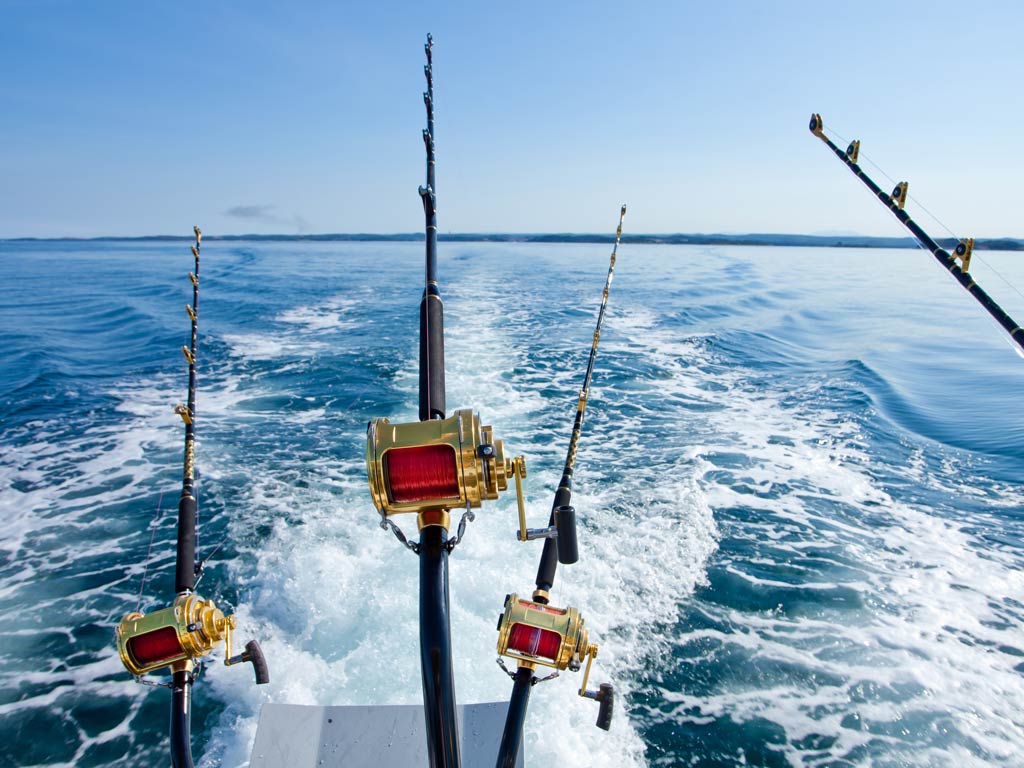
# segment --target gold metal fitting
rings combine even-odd
[[[417,515],[417,520],[418,530],[421,531],[425,528],[433,526],[439,526],[445,529],[446,531],[450,529],[450,516],[448,511],[444,509],[431,509],[420,511]]]
[[[819,113],[813,113],[810,120],[809,127],[812,133],[820,138],[824,138],[823,127],[823,121]]]
[[[196,312],[191,305],[185,304],[186,311],[192,322],[196,322],[197,318]]]
[[[502,440],[494,440],[492,427],[481,425],[478,416],[469,409],[463,409],[446,419],[394,424],[385,418],[378,418],[368,425],[366,457],[369,486],[374,505],[388,516],[403,513],[417,513],[420,526],[447,525],[448,515],[426,514],[442,510],[480,507],[483,501],[497,499],[500,492],[507,490],[509,477],[515,474],[520,498],[521,488],[516,467],[519,461],[524,475],[525,465],[521,458],[514,460],[505,458]]]
[[[182,345],[182,350],[183,354],[189,364],[190,365],[194,365],[195,360],[192,353],[187,346]]]
[[[971,258],[973,252],[974,242],[974,238],[968,238],[960,241],[954,250],[953,257],[961,260],[962,264],[961,270],[965,273],[969,271]]]
[[[908,194],[909,183],[904,181],[897,184],[890,196],[891,200],[897,203],[900,210],[904,209]]]
[[[198,226],[194,226],[194,231],[196,239],[197,244],[201,242],[202,236],[202,232]]]
[[[181,667],[209,654],[222,640],[226,646],[226,663],[232,661],[232,632],[235,628],[235,616],[227,616],[210,600],[203,600],[196,595],[184,594],[178,596],[171,606],[146,614],[134,612],[124,616],[116,630],[116,641],[121,661],[131,674],[140,675],[168,666]]]
[[[589,643],[589,635],[584,620],[576,608],[569,607],[561,609],[519,598],[517,594],[511,594],[506,599],[504,612],[499,621],[497,652],[522,663],[543,665],[560,670],[571,669],[575,672],[591,653],[596,655],[598,647]]]
[[[855,164],[858,162],[860,145],[860,140],[853,140],[848,146],[846,150],[846,154],[850,161]]]
[[[174,412],[181,417],[186,426],[191,424],[192,422],[191,414],[186,404],[179,404],[174,407]]]
[[[189,276],[190,280],[192,283],[194,287],[198,287],[199,282],[197,276],[191,272],[190,271]]]

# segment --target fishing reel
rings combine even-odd
[[[523,503],[521,479],[526,473],[524,457],[506,458],[502,441],[493,439],[493,427],[481,425],[479,417],[470,409],[462,409],[447,418],[392,425],[387,418],[378,418],[368,424],[366,459],[370,491],[375,506],[385,516],[416,512],[420,530],[433,524],[449,528],[448,510],[456,508],[479,508],[484,500],[496,500],[500,492],[507,491],[509,477],[515,478],[520,511]]]
[[[182,594],[177,597],[171,606],[146,614],[135,612],[125,615],[116,629],[116,643],[122,663],[131,674],[138,676],[169,666],[173,672],[191,670],[195,661],[210,654],[221,641],[225,642],[225,666],[244,662],[252,663],[257,684],[269,683],[268,667],[258,642],[253,640],[246,644],[244,652],[236,656],[232,654],[232,634],[237,625],[234,615],[226,615],[210,600],[204,600],[193,594]]]
[[[602,683],[597,691],[587,690],[591,666],[598,653],[598,645],[590,642],[589,633],[578,609],[571,607],[563,609],[521,599],[514,593],[506,596],[504,611],[499,618],[497,651],[499,655],[515,659],[521,667],[533,668],[540,665],[563,671],[567,669],[578,671],[585,660],[586,664],[579,692],[580,696],[598,701],[600,705],[596,726],[609,730],[613,713],[614,689],[610,683]]]

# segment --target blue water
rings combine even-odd
[[[581,562],[560,571],[552,600],[580,607],[600,648],[592,680],[615,683],[621,703],[609,734],[593,728],[596,706],[577,697],[572,672],[534,689],[525,743],[532,765],[964,766],[1024,764],[1024,408],[1024,362],[982,311],[925,253],[900,251],[629,245],[621,249],[579,456],[574,498],[581,522]],[[370,418],[415,419],[417,310],[423,246],[412,244],[207,243],[203,248],[199,392],[200,556],[216,551],[198,591],[237,612],[242,640],[259,637],[271,666],[272,684],[256,689],[248,667],[209,666],[194,691],[194,751],[203,766],[246,765],[261,703],[418,703],[417,560],[377,526],[364,477],[365,424]],[[166,761],[169,693],[132,683],[115,654],[112,629],[127,610],[159,608],[172,598],[175,500],[180,489],[182,428],[171,407],[185,397],[189,252],[181,243],[0,243],[0,336],[5,362],[0,372],[0,766],[159,765]],[[442,244],[440,267],[446,312],[448,408],[474,407],[511,452],[526,454],[531,525],[543,522],[561,467],[608,262],[604,245]],[[514,502],[511,494],[479,513],[450,564],[458,697],[464,702],[506,699],[511,686],[494,662],[495,620],[507,591],[531,591],[540,545],[516,543]],[[985,266],[1024,286],[1024,264],[1013,254],[984,253],[973,274],[1017,316],[1024,302]]]

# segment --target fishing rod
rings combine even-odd
[[[565,564],[575,563],[578,559],[578,553],[575,523],[575,509],[571,506],[572,480],[576,457],[602,328],[616,261],[617,251],[621,238],[626,205],[622,205],[614,243],[583,385],[580,391],[577,409],[562,476],[554,498],[548,527],[557,526],[558,534],[553,540],[548,533],[542,532],[536,537],[545,537],[545,542],[536,578],[536,588],[533,594],[533,600],[547,605],[553,583],[558,562]],[[520,540],[535,538],[526,530],[525,519],[520,517]],[[558,523],[562,518],[568,518],[563,525]]]
[[[860,140],[851,141],[844,152],[825,135],[821,114],[815,113],[811,117],[809,125],[811,133],[821,139],[894,215],[914,236],[922,247],[930,252],[935,258],[989,313],[1009,334],[1012,340],[1024,350],[1024,333],[1019,325],[974,281],[969,272],[974,243],[974,238],[960,239],[952,253],[944,249],[921,228],[904,210],[909,188],[908,182],[899,182],[891,193],[886,193],[868,176],[858,164],[860,145]]]
[[[425,241],[426,245],[424,291],[420,308],[420,385],[419,420],[443,419],[445,410],[445,390],[443,304],[438,287],[437,272],[437,230],[434,127],[432,57],[433,39],[428,33],[425,48],[427,64],[423,67],[428,89],[423,95],[427,119],[427,127],[422,134],[426,152],[426,186],[418,189],[423,204],[425,217]]]
[[[390,529],[400,543],[415,553],[420,560],[420,647],[427,751],[431,768],[459,768],[461,761],[450,632],[448,556],[464,538],[467,523],[476,519],[473,511],[508,489],[510,478],[515,482],[522,541],[541,535],[526,529],[522,479],[527,475],[524,456],[506,457],[503,443],[472,409],[462,409],[445,416],[443,310],[437,275],[437,236],[432,55],[433,40],[427,35],[425,72],[428,89],[424,96],[428,128],[422,133],[427,155],[427,185],[418,189],[424,206],[426,232],[425,283],[420,308],[419,421],[393,424],[383,416],[368,423],[366,456],[369,490],[383,529]],[[578,670],[585,658],[588,662],[581,694],[601,701],[603,719],[610,721],[612,686],[601,685],[601,692],[584,691],[590,664],[597,651],[576,608],[558,609],[512,597],[506,600],[506,620],[499,634],[499,653],[518,660],[531,674],[537,664]],[[563,477],[566,492],[556,498],[557,513],[544,536],[560,538],[556,548],[565,563],[577,561],[574,511],[568,506],[570,481]],[[567,467],[571,476],[600,327],[612,274],[610,269]],[[415,513],[420,541],[411,541],[393,519],[401,514]],[[515,705],[518,721],[511,761],[518,755],[525,705]],[[456,536],[449,538],[452,510],[462,510]],[[615,247],[621,234],[621,216]]]
[[[419,617],[422,687],[428,746],[432,766],[460,766],[457,712],[451,645],[448,558],[448,525],[443,515],[425,514],[420,522],[420,612]],[[422,134],[426,152],[426,186],[419,188],[425,219],[425,263],[424,290],[420,306],[420,368],[419,419],[424,422],[445,419],[445,392],[443,308],[437,277],[437,228],[432,57],[433,40],[429,33],[424,48],[427,64],[423,67],[428,90],[423,95],[428,123]]]
[[[197,578],[203,568],[195,563],[197,504],[195,486],[196,367],[198,347],[198,312],[201,229],[194,227],[195,243],[191,248],[195,266],[189,276],[193,289],[192,303],[185,308],[191,322],[190,344],[181,347],[188,366],[187,402],[176,406],[175,411],[184,421],[185,437],[182,487],[178,509],[174,600],[171,606],[146,614],[136,611],[124,616],[116,630],[116,643],[122,663],[140,684],[172,688],[170,734],[171,763],[174,768],[193,768],[190,737],[191,693],[202,669],[202,660],[223,641],[225,645],[225,666],[246,662],[252,663],[257,684],[269,683],[268,667],[258,642],[251,639],[241,654],[232,655],[232,643],[236,622],[234,615],[227,615],[210,600],[204,600],[194,593]],[[154,683],[144,678],[145,674],[169,667],[172,676],[171,683]]]
[[[418,187],[425,215],[425,259],[424,290],[420,305],[419,388],[419,422],[393,424],[386,418],[377,418],[367,426],[367,468],[372,500],[378,511],[382,528],[390,528],[400,542],[418,555],[420,584],[419,621],[421,669],[428,758],[432,768],[459,768],[461,761],[451,644],[448,555],[464,534],[466,523],[473,519],[472,509],[480,506],[484,498],[497,499],[497,479],[506,469],[500,441],[492,442],[490,427],[482,427],[478,415],[467,409],[445,417],[445,392],[443,306],[437,276],[437,231],[432,53],[433,39],[428,33],[425,46],[427,91],[423,95],[428,127],[422,133],[427,159],[426,186]],[[405,513],[416,513],[420,540],[412,542],[390,517]],[[465,507],[456,537],[449,539],[450,509]]]
[[[506,597],[503,614],[499,618],[498,662],[514,681],[496,765],[499,768],[513,768],[519,751],[530,693],[534,685],[557,676],[558,672],[567,668],[577,672],[585,658],[587,665],[578,695],[599,701],[598,727],[609,730],[613,713],[614,691],[612,684],[602,683],[597,691],[586,690],[591,666],[598,653],[598,645],[591,643],[584,621],[577,608],[556,609],[550,606],[550,594],[558,562],[566,565],[578,562],[578,545],[575,508],[571,506],[572,480],[597,351],[606,311],[626,209],[624,204],[621,211],[583,384],[580,391],[577,408],[562,476],[555,494],[547,528],[527,529],[524,507],[520,502],[518,539],[523,542],[543,538],[544,544],[532,601],[523,600],[513,593]],[[557,671],[545,678],[536,678],[537,665],[552,667]],[[506,668],[500,657],[505,656],[519,662],[515,674]],[[517,488],[526,470],[516,473]]]

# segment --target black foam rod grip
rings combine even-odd
[[[260,646],[256,640],[251,640],[246,644],[243,656],[243,660],[247,661],[252,663],[254,669],[256,684],[261,685],[269,683],[270,679],[268,666]]]
[[[557,543],[558,561],[565,565],[576,563],[579,560],[575,509],[571,506],[560,506],[555,509],[555,524],[557,531]]]
[[[612,685],[608,683],[601,683],[597,699],[600,706],[596,726],[604,730],[609,730],[612,721],[614,701],[614,689]]]

